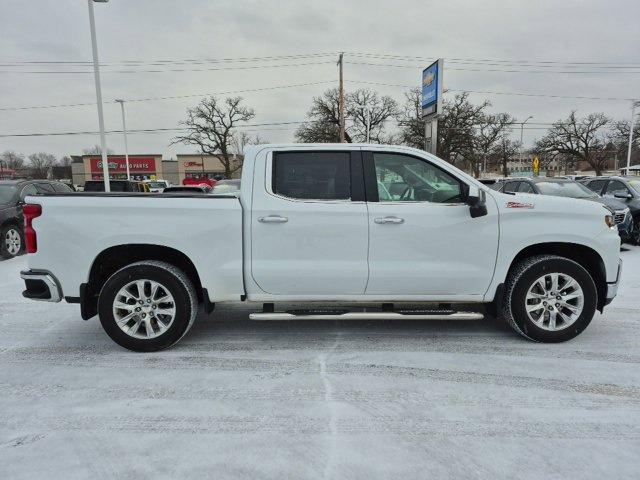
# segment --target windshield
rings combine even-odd
[[[633,180],[629,180],[628,183],[639,196],[640,194],[640,179],[636,180],[635,179]]]
[[[540,190],[543,195],[546,195],[575,198],[595,198],[599,196],[596,193],[590,190],[586,187],[576,182],[539,182],[535,184]]]
[[[16,187],[13,185],[0,185],[0,204],[5,204],[10,202],[13,198],[16,192]]]

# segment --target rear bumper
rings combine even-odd
[[[617,277],[614,282],[607,283],[607,291],[606,295],[605,304],[606,305],[610,304],[617,294],[619,283],[620,283],[622,267],[622,260],[620,259],[618,264]]]
[[[55,276],[49,272],[44,270],[28,270],[20,272],[21,277],[25,282],[26,289],[22,292],[23,297],[34,300],[52,302],[60,302],[62,298],[62,291],[59,283]]]

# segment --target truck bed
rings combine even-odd
[[[203,285],[207,285],[211,301],[238,300],[244,292],[242,277],[242,206],[235,196],[213,196],[197,194],[172,195],[131,193],[86,193],[55,194],[27,197],[26,202],[42,205],[42,214],[33,220],[33,226],[37,233],[38,251],[29,256],[29,268],[54,271],[60,283],[64,297],[79,297],[81,285],[87,281],[94,259],[107,250],[122,245],[136,245],[142,250],[151,245],[167,247],[183,253],[193,262]]]

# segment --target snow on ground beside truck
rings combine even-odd
[[[215,317],[200,316],[191,332],[172,350],[142,355],[125,351],[109,340],[96,321],[78,322],[76,305],[37,303],[22,298],[18,272],[26,267],[26,257],[0,262],[0,469],[5,478],[125,478],[130,477],[199,479],[215,470],[216,478],[414,478],[418,470],[421,477],[513,479],[568,478],[605,478],[615,471],[617,479],[637,478],[640,443],[640,345],[637,340],[640,320],[637,292],[640,288],[640,247],[631,247],[621,253],[625,267],[618,297],[581,336],[565,344],[525,343],[500,324],[490,320],[478,322],[249,322],[247,305],[218,306]]]

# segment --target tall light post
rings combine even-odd
[[[93,64],[97,103],[101,148],[102,166],[105,192],[110,192],[110,184],[108,166],[108,162],[105,131],[104,122],[100,76],[98,55],[93,3],[107,3],[109,0],[88,0],[89,17],[92,46]]]
[[[520,122],[521,128],[520,140],[521,156],[521,172],[523,169],[522,161],[523,149],[523,134],[524,126],[529,120],[534,118],[533,116],[529,116],[522,122]]]
[[[626,168],[626,174],[629,175],[633,140],[633,132],[635,124],[635,108],[640,106],[640,101],[636,100],[632,102],[632,106],[630,126],[627,157]]]
[[[125,156],[126,170],[127,180],[130,180],[130,170],[129,163],[128,148],[127,135],[124,105],[125,101],[122,99],[116,99],[115,101],[120,104],[121,108],[122,118],[123,132],[124,138]]]

